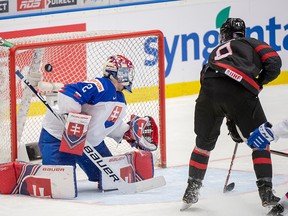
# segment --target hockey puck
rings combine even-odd
[[[51,72],[53,68],[51,64],[46,64],[45,67],[45,71],[47,72]]]

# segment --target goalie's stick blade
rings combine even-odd
[[[233,190],[235,186],[235,183],[233,182],[229,184],[224,188],[223,193],[229,192]]]
[[[162,176],[159,176],[152,178],[144,180],[145,181],[140,181],[135,183],[136,185],[136,193],[141,192],[142,192],[153,189],[161,187],[166,185],[166,182],[164,177]]]
[[[158,176],[153,178],[152,178],[137,182],[133,183],[131,183],[121,182],[117,183],[117,187],[120,192],[126,194],[137,193],[146,191],[164,186],[166,185],[166,182],[164,177],[162,176]]]

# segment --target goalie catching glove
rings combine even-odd
[[[154,151],[157,149],[158,145],[158,129],[157,124],[156,124],[154,119],[150,116],[140,117],[135,115],[131,115],[131,119],[128,123],[130,128],[129,129],[124,135],[124,137],[123,137],[131,146],[141,150],[148,151]]]

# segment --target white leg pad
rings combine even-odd
[[[0,186],[0,192],[7,194],[22,194],[37,197],[55,198],[68,199],[73,198],[77,196],[77,191],[74,173],[73,166],[51,165],[30,164],[21,162],[15,162],[13,163],[1,164],[0,167],[3,171],[0,174],[0,179],[2,182]]]
[[[37,197],[44,197],[65,199],[69,199],[73,198],[77,196],[76,185],[74,179],[73,166],[49,165],[41,165],[35,174],[25,176],[20,184],[19,189],[19,193]]]
[[[117,175],[121,177],[122,179],[128,183],[136,182],[136,177],[134,168],[130,162],[129,161],[126,155],[117,155],[119,156],[104,157],[103,160],[105,163],[109,163],[113,168],[113,169]],[[99,188],[103,190],[104,191],[115,190],[117,189],[111,180],[108,179],[110,178],[106,175],[101,174],[101,181],[99,182],[100,186]]]

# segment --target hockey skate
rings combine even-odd
[[[278,203],[278,204],[273,207],[268,213],[267,215],[270,216],[283,216],[284,208],[281,204]]]
[[[259,195],[260,197],[262,202],[262,206],[264,207],[268,206],[275,205],[280,201],[280,198],[275,196],[272,191],[272,183],[264,180],[260,180],[256,182],[257,184]]]
[[[188,185],[186,189],[182,200],[183,202],[182,206],[180,210],[181,211],[183,211],[187,209],[193,204],[198,202],[199,196],[199,191],[202,185],[202,182],[197,180],[189,179],[188,181]]]

